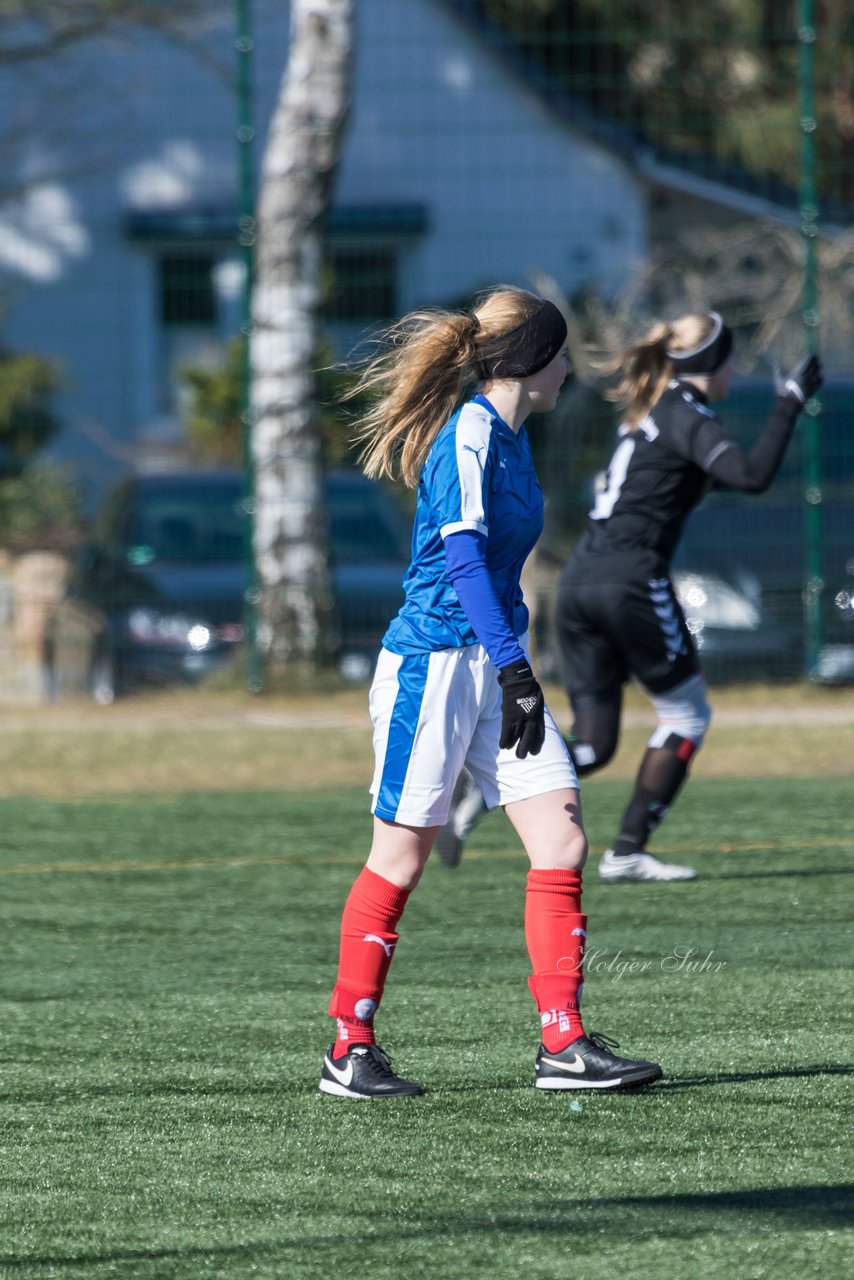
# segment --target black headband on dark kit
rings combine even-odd
[[[542,369],[560,352],[566,341],[567,333],[566,321],[556,306],[549,301],[543,300],[541,307],[531,316],[507,333],[501,335],[488,345],[501,349],[494,356],[487,350],[479,357],[478,370],[481,379],[528,378]]]
[[[676,351],[667,350],[667,357],[671,362],[677,377],[693,374],[712,375],[720,369],[730,355],[733,345],[733,334],[717,312],[709,312],[709,316],[714,322],[712,332],[702,343],[687,351]]]

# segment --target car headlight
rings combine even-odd
[[[685,613],[688,626],[692,633],[696,634],[706,627],[735,630],[757,630],[761,621],[761,614],[757,602],[719,578],[712,575],[688,573],[674,576],[674,585],[677,597]]]
[[[209,648],[214,641],[214,634],[211,628],[201,621],[179,614],[165,614],[149,608],[135,608],[127,615],[127,631],[130,638],[139,644],[162,644],[197,652],[201,652]]]

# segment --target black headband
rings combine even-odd
[[[533,375],[548,365],[564,346],[567,335],[567,325],[558,308],[548,300],[543,300],[539,309],[515,328],[493,340],[487,345],[495,350],[495,355],[487,349],[479,356],[478,371],[482,379],[524,378]]]
[[[673,366],[677,376],[692,374],[713,375],[725,362],[729,356],[733,346],[733,334],[717,312],[709,312],[709,317],[714,321],[712,333],[699,344],[690,350],[675,352],[668,349],[666,353]]]

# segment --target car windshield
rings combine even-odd
[[[133,565],[181,563],[240,563],[245,553],[240,481],[227,480],[202,484],[174,482],[148,486],[138,491],[129,522],[126,558]],[[326,494],[331,554],[334,564],[391,563],[406,561],[409,548],[409,525],[398,506],[380,486],[363,479],[333,474],[327,477]]]
[[[142,491],[131,519],[127,557],[130,562],[139,565],[160,562],[222,563],[240,561],[243,551],[243,518],[241,510],[239,486],[230,484],[212,484],[203,486],[173,486]]]
[[[385,495],[379,487],[355,489],[349,493],[330,484],[328,491],[328,510],[330,542],[333,560],[339,564],[352,564],[362,562],[398,562],[407,558],[409,547],[409,535],[400,514],[384,501]]]

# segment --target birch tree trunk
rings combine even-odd
[[[320,438],[315,415],[313,367],[317,345],[317,316],[321,293],[322,229],[349,104],[353,34],[353,0],[292,0],[290,52],[268,138],[261,174],[251,350],[253,422],[252,445],[255,476],[255,554],[259,604],[257,634],[259,652],[269,675],[297,665],[318,668],[331,658],[333,610],[326,535]]]

